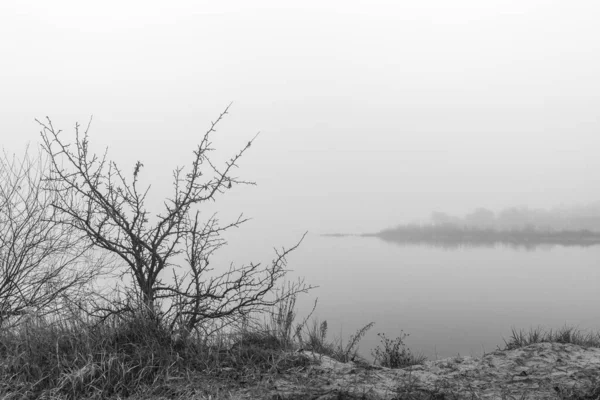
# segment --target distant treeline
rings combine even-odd
[[[600,232],[600,201],[586,205],[574,207],[557,207],[549,210],[541,209],[533,209],[525,207],[514,207],[504,209],[496,213],[484,208],[479,208],[463,217],[459,217],[440,212],[432,213],[430,223],[436,226],[451,226],[471,228],[493,229],[503,231],[528,229],[532,228],[542,231],[579,231],[586,230]]]
[[[399,243],[426,244],[448,248],[466,246],[478,247],[483,246],[493,246],[500,244],[515,247],[531,248],[543,245],[588,246],[600,244],[600,233],[589,230],[543,230],[532,227],[518,229],[502,230],[487,228],[460,226],[452,224],[439,224],[437,225],[406,225],[384,230],[377,233],[360,235],[376,237],[387,241]]]
[[[492,247],[499,244],[515,247],[532,248],[545,245],[588,246],[600,244],[600,201],[586,205],[574,207],[557,207],[549,210],[515,207],[504,209],[496,213],[484,208],[479,208],[461,218],[441,212],[433,212],[430,221],[420,224],[401,225],[375,233],[353,235],[336,233],[324,235],[333,237],[350,236],[377,237],[390,242],[413,244],[424,244],[450,248],[465,246],[479,247],[481,246]]]

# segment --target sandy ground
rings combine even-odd
[[[305,367],[293,373],[280,375],[269,385],[268,398],[277,399],[470,399],[591,399],[596,397],[584,395],[600,385],[600,349],[586,348],[571,344],[542,343],[512,350],[498,350],[480,358],[460,357],[427,362],[423,365],[402,369],[391,369],[355,363],[340,363],[328,357],[312,353],[305,354],[312,361]]]

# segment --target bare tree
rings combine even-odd
[[[32,158],[27,151],[22,158],[12,157],[3,152],[0,158],[0,325],[11,317],[18,317],[30,312],[45,313],[51,305],[54,312],[64,298],[72,299],[102,271],[101,259],[94,259],[89,251],[90,243],[86,238],[66,225],[55,215],[55,211],[51,204],[57,200],[57,192],[44,190],[43,169],[47,167],[42,156]]]
[[[58,197],[53,204],[58,213],[71,219],[74,227],[85,233],[94,244],[117,255],[127,266],[126,271],[132,278],[133,290],[152,317],[160,317],[171,325],[191,330],[202,321],[240,316],[262,307],[275,304],[278,300],[269,295],[278,281],[286,274],[286,256],[300,244],[277,252],[274,259],[267,267],[252,263],[239,267],[231,266],[219,275],[209,268],[209,257],[226,243],[221,235],[228,229],[242,225],[246,220],[242,215],[231,223],[221,225],[214,215],[205,222],[200,222],[198,206],[211,201],[237,184],[254,185],[231,175],[238,161],[251,146],[256,136],[220,168],[210,160],[211,135],[228,110],[228,106],[211,125],[194,151],[189,168],[177,167],[173,172],[172,194],[163,201],[163,212],[152,216],[146,206],[149,187],[139,188],[138,178],[143,165],[139,160],[135,165],[132,174],[128,176],[112,161],[108,160],[106,151],[100,156],[89,151],[89,124],[83,133],[77,123],[75,129],[75,143],[69,144],[62,139],[61,131],[55,129],[49,119],[41,123],[43,146],[51,160],[50,180],[56,184]],[[308,289],[304,285],[297,285],[297,292]],[[105,311],[118,312],[127,307]]]

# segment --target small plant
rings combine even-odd
[[[332,341],[327,341],[328,324],[325,320],[320,322],[314,318],[310,327],[305,319],[302,324],[299,324],[295,336],[301,349],[307,350],[330,357],[340,362],[347,363],[345,362],[354,361],[358,358],[361,359],[358,353],[358,345],[361,339],[374,324],[374,322],[367,324],[359,329],[351,336],[345,345],[341,337],[336,338]]]
[[[340,341],[338,349],[335,354],[333,358],[334,358],[341,362],[345,362],[354,361],[358,355],[358,345],[360,341],[367,331],[372,328],[375,323],[373,322],[368,324],[357,330],[355,334],[351,336],[348,342],[345,347]]]
[[[303,336],[302,331],[297,332],[296,336],[301,347],[302,348],[321,354],[327,355],[331,355],[334,353],[333,344],[326,342],[326,338],[328,327],[327,321],[317,322],[319,321],[313,318],[311,327],[306,326],[305,330],[307,335]]]
[[[401,335],[393,340],[388,338],[382,333],[377,334],[381,340],[383,347],[377,346],[372,352],[375,362],[380,364],[381,366],[396,369],[421,364],[426,361],[426,357],[421,354],[417,355],[412,354],[410,350],[405,345],[403,341],[409,335],[401,331]]]
[[[268,331],[279,339],[283,348],[292,349],[295,345],[295,339],[299,340],[302,347],[302,340],[301,333],[310,317],[316,309],[317,302],[316,300],[312,310],[306,318],[300,323],[294,324],[297,315],[295,306],[298,293],[297,289],[304,284],[302,279],[294,283],[284,283],[275,293],[276,298],[281,299],[269,310],[264,310],[270,315],[270,322],[265,320],[263,329]]]

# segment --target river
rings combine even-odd
[[[595,330],[600,328],[600,246],[582,247],[547,246],[528,249],[503,246],[444,248],[421,245],[401,245],[385,242],[375,237],[326,237],[310,235],[294,253],[292,267],[299,266],[294,274],[305,277],[307,282],[320,286],[299,300],[299,317],[305,316],[310,310],[313,300],[318,297],[318,305],[314,315],[320,320],[328,320],[330,339],[341,337],[344,341],[359,328],[372,321],[376,323],[360,343],[360,353],[367,357],[380,340],[376,334],[382,332],[393,339],[403,331],[410,335],[404,341],[413,352],[421,352],[430,359],[462,355],[479,356],[504,345],[503,338],[508,339],[512,328],[523,329],[539,326],[556,329],[566,325]]]

